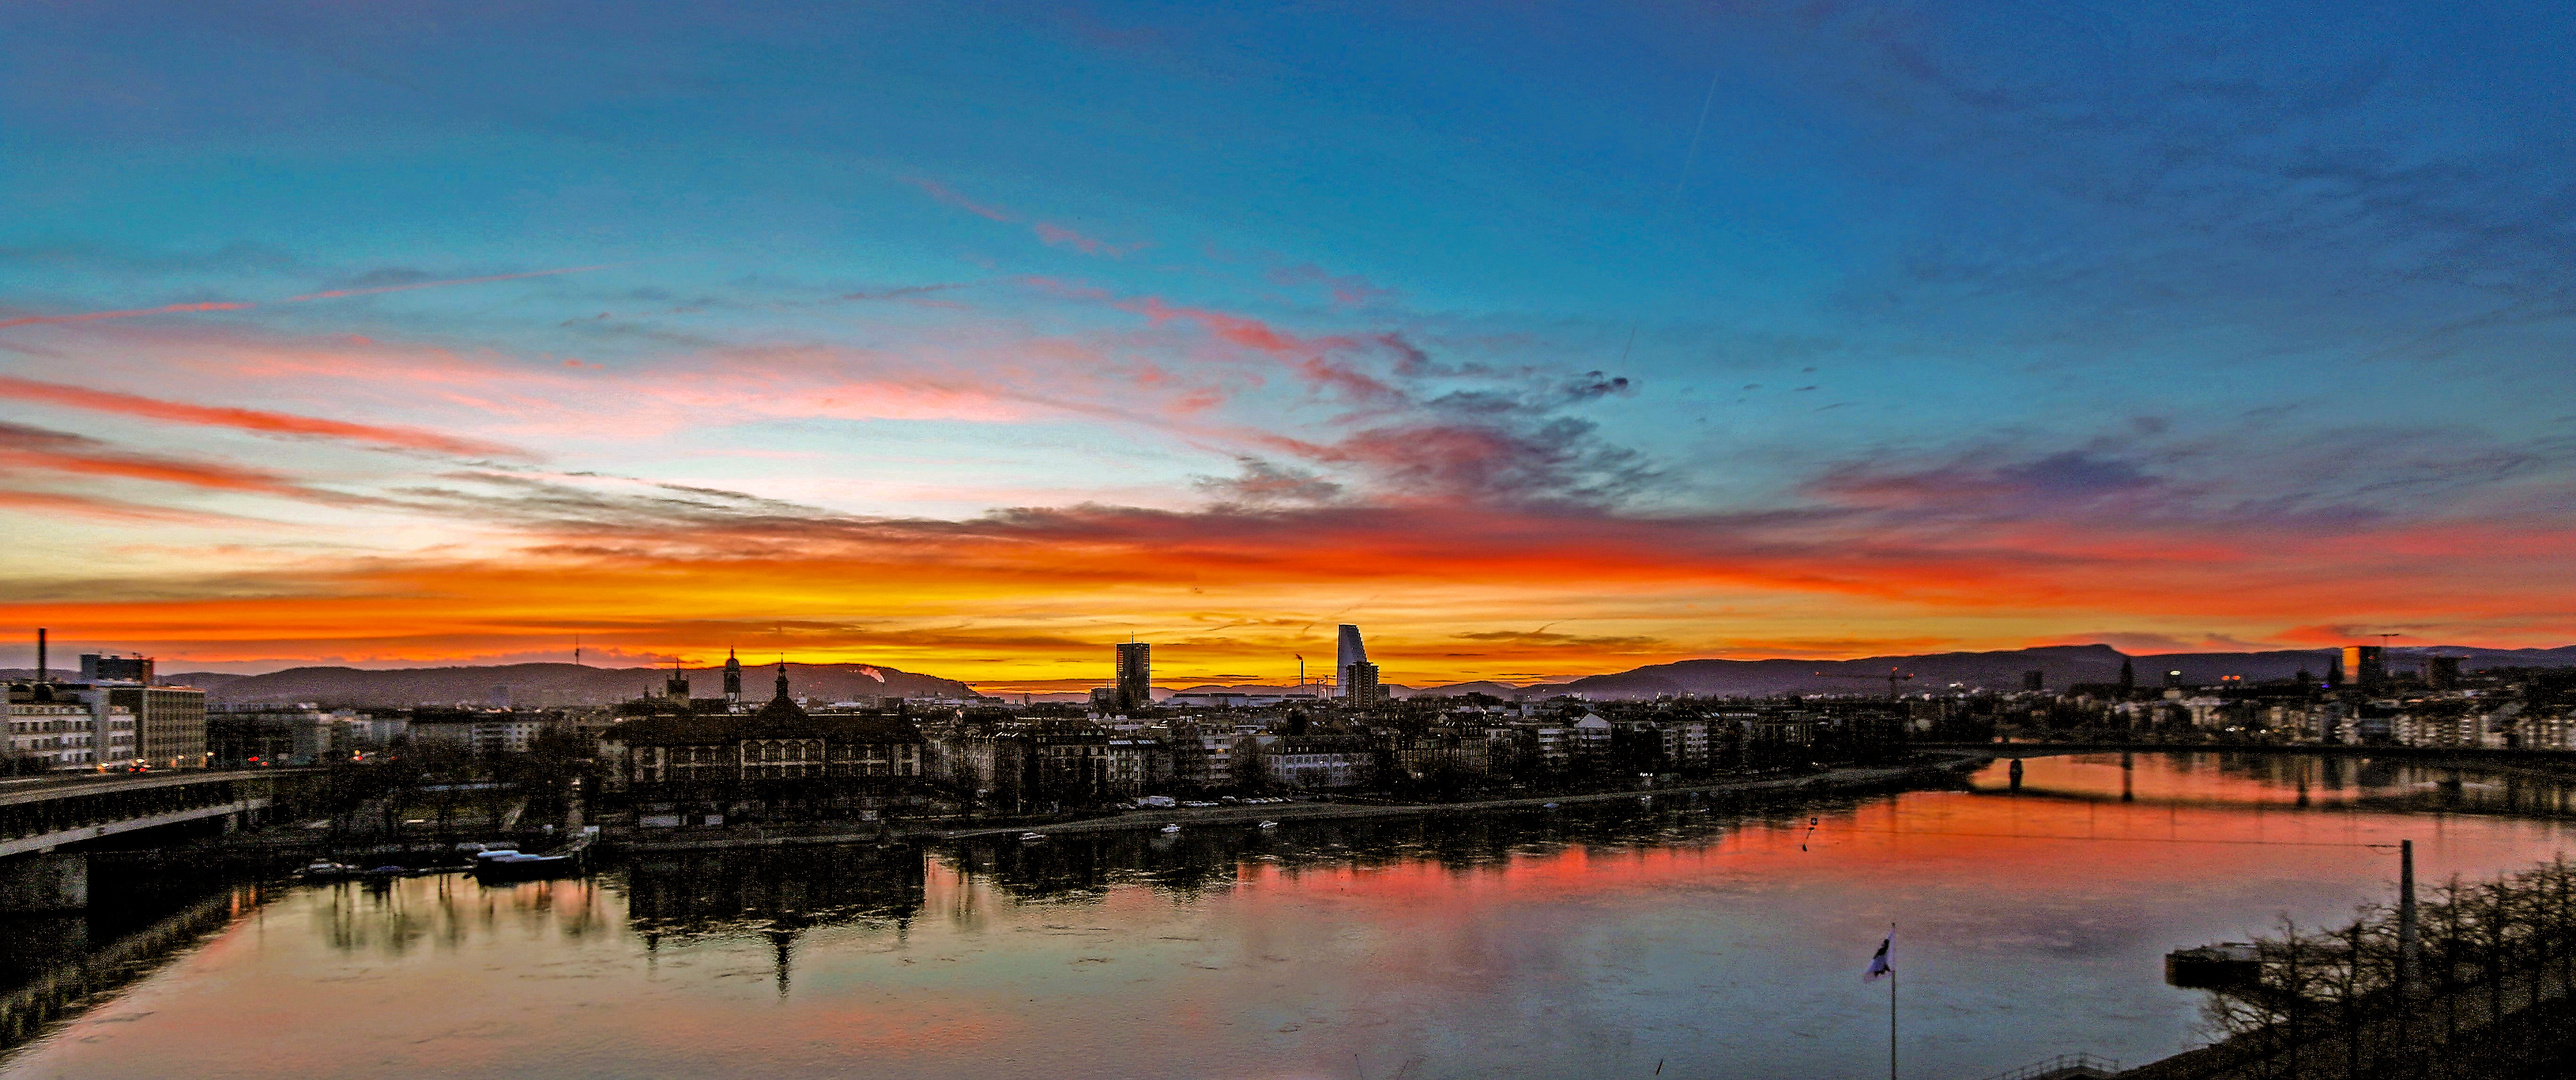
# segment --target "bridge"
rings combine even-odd
[[[2576,751],[2466,747],[2417,747],[2388,745],[2116,742],[2088,741],[1950,742],[1911,742],[1912,749],[1969,751],[1999,757],[2035,757],[2083,754],[2148,753],[2191,753],[2317,755],[2376,758],[2443,766],[2524,768],[2576,772]]]
[[[282,788],[301,787],[322,769],[268,769],[245,771],[190,771],[151,775],[90,775],[74,777],[39,777],[0,782],[0,913],[87,907],[88,881],[86,854],[62,849],[117,835],[220,818],[227,828],[255,821],[279,802]]]

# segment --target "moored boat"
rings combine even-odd
[[[478,878],[485,880],[533,880],[569,876],[580,873],[581,866],[578,857],[567,855],[532,855],[513,852],[487,852],[478,857],[474,871]]]

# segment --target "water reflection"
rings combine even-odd
[[[297,906],[311,922],[318,938],[340,952],[393,962],[422,949],[453,950],[499,935],[533,939],[576,939],[600,933],[608,924],[606,900],[593,882],[574,880],[530,882],[518,887],[485,888],[463,873],[450,873],[417,878],[340,882],[304,887]]]
[[[484,887],[459,876],[297,890],[7,1065],[7,1078],[593,1076],[720,1077],[1366,1077],[1864,1075],[1883,1067],[1884,996],[1857,976],[1888,921],[1900,921],[1910,1074],[1976,1076],[2076,1049],[2145,1061],[2191,1044],[2200,996],[2162,985],[2163,950],[2256,932],[2284,912],[2311,921],[2382,893],[2395,866],[2374,844],[2416,838],[2426,875],[2477,874],[2546,857],[2563,842],[2565,789],[2532,778],[2462,775],[2355,759],[2155,755],[2029,760],[2018,794],[2000,763],[1950,790],[1773,804],[1672,796],[1535,811],[1064,836],[1049,840],[645,855],[595,880]]]
[[[1197,828],[1171,835],[1125,832],[1059,835],[1039,844],[999,838],[942,848],[940,861],[1026,904],[1092,901],[1123,888],[1149,888],[1186,902],[1233,887],[1269,866],[1290,875],[1319,867],[1359,871],[1427,861],[1456,872],[1504,866],[1513,861],[1579,847],[1595,853],[1651,847],[1698,848],[1721,840],[1731,828],[1804,829],[1813,815],[1842,813],[1881,796],[1804,796],[1793,801],[1685,793],[1619,801],[1571,804],[1558,809],[1463,812],[1417,817],[1295,822],[1272,831],[1240,826]]]
[[[796,949],[803,934],[816,927],[892,928],[898,939],[924,905],[924,864],[918,849],[901,843],[790,849],[775,848],[638,855],[612,877],[625,887],[629,927],[656,961],[665,943],[686,944],[698,939],[758,938],[770,947],[775,990],[782,999],[792,991]]]
[[[2355,809],[2392,813],[2442,814],[2453,813],[2565,818],[2576,812],[2569,780],[2535,772],[2438,766],[2362,756],[2174,752],[2161,754],[2103,754],[2031,759],[2028,780],[2017,787],[1990,768],[1971,780],[1972,790],[2039,798],[2236,808],[2260,806]]]

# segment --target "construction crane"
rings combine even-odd
[[[1884,678],[1888,687],[1888,696],[1891,701],[1898,699],[1901,682],[1914,679],[1915,675],[1893,668],[1884,676],[1818,671],[1813,673],[1816,677],[1829,678],[1877,680]]]

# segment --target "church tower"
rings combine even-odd
[[[733,650],[729,649],[728,657],[723,670],[723,695],[730,704],[739,705],[742,699],[742,667]]]
[[[782,658],[778,665],[775,697],[752,714],[755,720],[764,722],[801,721],[806,720],[809,714],[790,697],[787,664]]]

